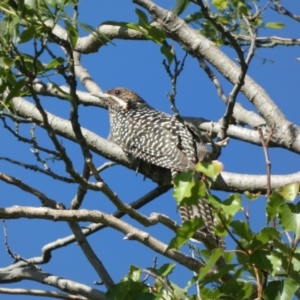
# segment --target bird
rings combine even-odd
[[[190,124],[182,122],[174,115],[170,115],[152,108],[147,102],[134,92],[126,88],[118,87],[109,90],[104,93],[97,93],[91,94],[104,100],[109,110],[110,122],[110,140],[119,145],[124,152],[135,158],[157,166],[169,169],[172,173],[173,178],[178,173],[194,169],[197,162],[207,160],[211,151],[202,140],[200,135],[196,129]],[[204,220],[205,226],[199,229],[207,235],[214,236],[214,225],[211,206],[203,199],[199,199],[198,205],[180,206],[179,211],[183,222],[196,216],[200,217]]]

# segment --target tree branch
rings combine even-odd
[[[134,0],[132,1],[148,10],[154,20],[158,22],[165,33],[180,44],[187,51],[193,56],[201,56],[211,64],[228,80],[234,84],[238,81],[239,73],[240,75],[239,67],[231,60],[217,47],[210,41],[203,36],[198,32],[189,27],[184,21],[179,18],[172,12],[163,9],[149,0]],[[290,148],[300,134],[300,129],[288,121],[276,105],[270,98],[261,86],[258,85],[253,79],[246,75],[244,84],[241,90],[246,97],[255,107],[266,122],[269,127],[274,123],[278,124],[277,132],[278,138],[281,138],[285,147]]]
[[[102,223],[107,226],[115,229],[125,234],[124,240],[125,239],[138,241],[154,251],[163,255],[175,261],[193,271],[198,271],[203,265],[198,261],[177,250],[172,249],[168,249],[168,245],[161,242],[153,237],[148,233],[134,227],[125,222],[105,213],[98,211],[78,210],[80,211],[68,210],[59,211],[45,208],[38,208],[14,206],[9,208],[0,208],[0,218],[7,219],[16,219],[20,218],[39,219],[61,221],[77,221],[75,222],[86,221],[96,223]]]
[[[89,300],[89,298],[76,295],[68,295],[68,294],[51,291],[47,291],[34,289],[25,289],[17,288],[13,289],[9,288],[0,288],[0,294],[15,295],[21,295],[36,296],[54,298],[70,300]]]
[[[89,286],[67,279],[47,273],[41,272],[33,269],[25,268],[15,268],[9,272],[0,272],[0,283],[9,283],[18,282],[24,280],[29,280],[52,286],[62,291],[77,295],[81,295],[87,297],[88,299],[101,300],[106,300],[105,293],[92,288]]]

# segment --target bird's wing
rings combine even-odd
[[[134,128],[129,151],[132,154],[136,157],[159,166],[173,170],[180,171],[185,171],[194,167],[194,163],[182,150],[181,140],[178,134],[178,130],[176,122],[170,122],[171,117],[167,116],[160,116],[159,120],[154,119],[151,124],[149,122],[149,130],[144,126],[142,130],[139,130],[138,126]]]

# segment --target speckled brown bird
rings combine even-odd
[[[205,159],[209,156],[210,151],[202,141],[200,136],[196,130],[190,125],[184,124],[175,117],[156,110],[150,106],[138,95],[133,91],[123,88],[114,88],[105,93],[93,94],[103,99],[106,103],[109,109],[111,130],[110,134],[110,138],[126,152],[134,157],[157,166],[163,167],[171,170],[173,176],[177,173],[193,169],[196,163]],[[201,229],[206,234],[214,235],[214,228],[211,208],[205,200],[200,199],[198,206],[180,207],[180,213],[183,221],[190,219],[197,215],[203,218],[206,227]]]

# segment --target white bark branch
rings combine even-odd
[[[78,294],[87,297],[88,299],[101,300],[106,300],[105,293],[102,292],[80,283],[67,279],[47,273],[42,272],[28,268],[14,268],[11,272],[1,272],[0,268],[0,283],[8,283],[19,282],[23,280],[28,280],[40,282],[40,283],[52,286],[65,292],[73,294]]]
[[[167,249],[168,245],[163,243],[156,239],[146,232],[138,229],[125,222],[105,213],[99,211],[77,210],[55,210],[44,208],[38,208],[14,206],[15,207],[4,208],[0,208],[0,218],[7,219],[29,218],[30,219],[40,219],[56,221],[86,221],[96,223],[101,223],[125,234],[124,239],[138,241],[154,251],[163,255],[196,272],[203,266],[200,262],[177,250],[171,249]],[[1,274],[1,268],[0,270],[0,276]],[[156,218],[154,221],[157,222]],[[1,276],[0,281],[1,283]]]
[[[241,191],[245,190],[252,191],[260,191],[265,194],[266,188],[264,179],[264,175],[247,175],[235,173],[230,173],[222,172],[222,180],[218,180],[214,183],[213,188],[218,190],[231,191]],[[136,170],[136,163],[133,163],[125,154],[119,146],[105,139],[86,129],[82,128],[82,131],[87,143],[92,151],[108,159],[123,165],[131,169]],[[34,122],[43,127],[42,118],[40,114],[33,104],[30,103],[22,98],[18,97],[13,99],[14,108],[17,114],[23,118],[30,119]],[[162,168],[154,167],[140,162],[139,168],[139,172],[161,185],[169,185],[171,181],[170,172]],[[75,142],[77,142],[71,126],[70,122],[64,119],[60,118],[48,113],[48,118],[50,126],[54,129],[56,133]],[[274,175],[271,177],[272,185],[272,189],[276,188],[288,183],[299,181],[298,173],[288,175]],[[260,144],[259,138],[257,133],[248,129],[230,126],[228,130],[228,135],[238,131],[241,133],[240,137],[247,137],[251,138],[254,144]],[[205,125],[201,124],[201,128],[205,127],[209,128],[210,122]],[[294,151],[295,152],[300,153],[300,146]]]

